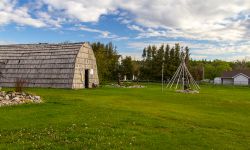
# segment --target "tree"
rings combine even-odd
[[[169,57],[170,53],[169,55],[170,51],[170,47],[167,43],[165,50],[164,57],[164,73],[167,78],[167,79],[171,78],[170,74],[171,75],[170,69],[169,71],[170,66],[169,68],[170,60],[170,55]]]
[[[140,70],[141,66],[141,61],[132,61],[132,74],[136,77],[136,81],[138,82],[140,77],[140,72],[141,74]]]
[[[152,47],[152,59],[155,59],[157,51],[157,48],[154,44]]]
[[[172,48],[171,49],[169,55],[169,68],[170,76],[173,76],[174,72],[176,71],[177,65],[175,62],[175,51],[174,47]]]
[[[189,66],[189,70],[193,77],[196,81],[199,81],[203,79],[203,63],[199,61],[190,61]]]
[[[144,61],[147,55],[146,47],[145,49],[144,47],[142,57]]]
[[[154,80],[159,80],[161,77],[161,73],[162,67],[164,56],[164,46],[163,43],[157,51],[156,49],[156,53],[153,60],[152,65],[153,63],[152,74],[154,76],[152,76]]]
[[[98,70],[98,74],[100,83],[102,83],[106,81],[116,80],[117,78],[117,66],[120,55],[117,54],[116,47],[111,43],[106,44],[106,45],[99,42],[95,43],[92,43],[92,48],[95,54]]]
[[[248,70],[249,68],[247,61],[244,59],[242,60],[238,60],[233,64],[233,68],[236,70]]]
[[[148,61],[152,59],[152,49],[150,45],[147,47],[147,59]]]
[[[131,81],[133,74],[133,69],[132,58],[130,56],[126,56],[124,60],[123,58],[121,65],[122,69],[122,75],[125,76],[126,74],[127,79],[130,79]]]
[[[189,66],[189,62],[190,56],[189,49],[186,45],[185,50],[185,62],[187,66],[188,68]]]
[[[181,61],[180,56],[180,47],[179,43],[176,43],[174,49],[174,62],[177,70],[177,65],[178,67]]]
[[[164,60],[164,78],[167,79],[171,78],[174,73],[179,65],[180,63],[180,52],[180,46],[177,42],[174,47],[170,48],[170,47],[167,43],[166,48],[164,44],[163,44],[158,48],[154,45],[150,45],[147,47],[143,49],[143,51],[142,56],[145,57],[145,52],[146,54],[146,59],[143,59],[140,71],[141,71],[141,76],[143,79],[152,80],[161,80],[162,65]],[[186,47],[187,51],[185,52],[189,53],[189,49],[187,48]],[[187,62],[189,59],[189,54],[187,57]]]

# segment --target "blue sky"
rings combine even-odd
[[[190,47],[191,51],[191,57],[194,59],[221,59],[231,61],[239,59],[250,59],[250,0],[209,0],[205,1],[195,0],[142,0],[138,1],[134,0],[94,0],[96,1],[83,0],[0,0],[0,44],[23,43],[38,43],[43,42],[54,43],[58,43],[67,41],[72,42],[79,42],[86,41],[93,42],[98,41],[106,43],[111,41],[116,45],[119,52],[124,55],[129,55],[136,59],[140,59],[143,47],[152,44],[159,45],[163,43],[172,45],[175,43],[181,43],[181,45]]]

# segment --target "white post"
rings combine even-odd
[[[185,89],[184,86],[185,86],[184,79],[184,75],[185,69],[184,67],[183,74],[183,79],[182,77],[183,83],[183,91]],[[184,64],[183,63],[183,65],[184,65]]]

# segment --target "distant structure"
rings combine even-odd
[[[214,84],[231,85],[250,85],[250,71],[232,70],[234,71],[227,71],[223,72],[221,77],[216,77],[214,80]]]
[[[177,92],[190,93],[200,93],[197,91],[201,88],[199,86],[193,78],[186,65],[185,61],[185,57],[184,52],[183,54],[180,65],[179,66],[177,69],[177,70],[168,84],[167,87],[172,88],[173,85],[177,91]]]
[[[4,45],[0,45],[0,71],[3,77],[0,78],[0,86],[5,87],[14,87],[17,80],[21,80],[25,81],[24,87],[40,87],[63,88],[70,88],[75,89],[86,88],[90,88],[99,84],[98,74],[97,70],[96,59],[93,51],[89,43],[74,43],[52,44],[41,43],[39,44],[26,44]]]

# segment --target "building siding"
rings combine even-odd
[[[234,82],[233,78],[223,78],[222,81],[223,85],[233,85],[233,80]]]
[[[214,84],[222,84],[222,81],[221,77],[218,77],[214,78]]]

